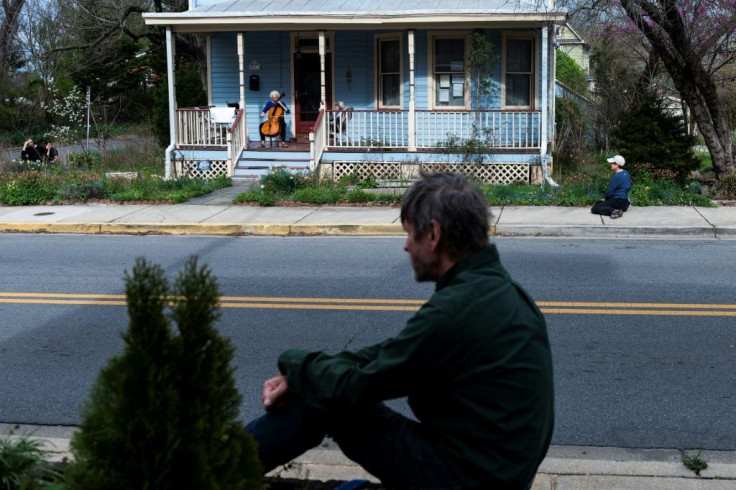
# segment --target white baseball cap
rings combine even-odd
[[[615,155],[614,157],[607,159],[608,164],[609,163],[615,163],[621,167],[625,166],[625,160],[623,156],[619,155]]]

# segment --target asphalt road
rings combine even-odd
[[[277,354],[286,347],[335,350],[365,346],[395,333],[434,286],[415,283],[400,238],[336,238],[0,235],[1,286],[0,291],[0,422],[71,426],[79,422],[78,410],[98,372],[108,358],[123,349],[120,334],[128,323],[123,300],[123,274],[139,255],[162,265],[172,279],[190,255],[197,254],[217,275],[223,300],[221,331],[235,342],[238,386],[245,398],[241,416],[246,420],[258,414],[261,381],[274,373]],[[736,348],[736,282],[736,241],[686,240],[509,239],[497,240],[503,262],[515,278],[531,292],[547,316],[555,363],[558,423],[552,444],[656,448],[736,449]]]

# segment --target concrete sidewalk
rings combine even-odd
[[[299,235],[404,235],[399,219],[399,209],[395,207],[310,206],[296,207],[256,207],[231,204],[232,196],[239,189],[229,188],[184,204],[170,205],[139,205],[95,204],[11,207],[0,207],[0,232],[41,233],[132,234],[276,235],[280,236]],[[617,220],[591,214],[588,208],[562,207],[531,207],[507,206],[493,209],[492,234],[496,236],[625,237],[661,237],[736,238],[736,207],[633,207]]]
[[[533,490],[720,490],[736,488],[736,451],[702,451],[701,458],[709,464],[699,477],[682,464],[680,451],[672,449],[637,449],[570,446],[552,446],[541,466],[533,486]],[[376,480],[361,468],[344,457],[334,445],[327,439],[322,447],[313,450],[296,459],[289,467],[275,470],[272,474],[290,478],[345,481],[355,479]],[[0,436],[12,432],[17,435],[25,435],[40,440],[50,455],[50,459],[56,461],[71,457],[69,450],[69,441],[76,427],[25,426],[17,427],[7,424],[0,424]]]

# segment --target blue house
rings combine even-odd
[[[554,29],[566,20],[566,12],[556,9],[553,0],[275,0],[190,0],[188,12],[143,14],[146,24],[166,27],[171,133],[171,144],[166,151],[166,176],[193,174],[208,176],[225,173],[236,179],[256,178],[273,167],[318,171],[333,178],[355,173],[378,179],[411,179],[421,170],[456,170],[490,183],[544,182],[550,168],[554,126]],[[206,38],[208,107],[177,107],[174,95],[175,72],[174,33],[198,33]],[[278,137],[266,139],[266,147],[260,145],[261,112],[274,89],[291,111],[285,118],[287,147],[280,146]],[[479,34],[492,45],[494,61],[484,69],[476,69],[471,58],[473,36]],[[489,90],[477,90],[483,77],[491,82]]]

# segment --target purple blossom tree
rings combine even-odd
[[[616,26],[620,29],[633,28],[639,32],[653,60],[658,60],[666,70],[681,98],[688,107],[709,150],[717,178],[735,172],[736,149],[732,142],[732,134],[727,110],[719,96],[719,83],[733,84],[734,80],[730,77],[722,77],[718,74],[733,69],[736,59],[736,0],[571,0],[566,2],[572,11],[586,10],[599,13],[598,19]]]

